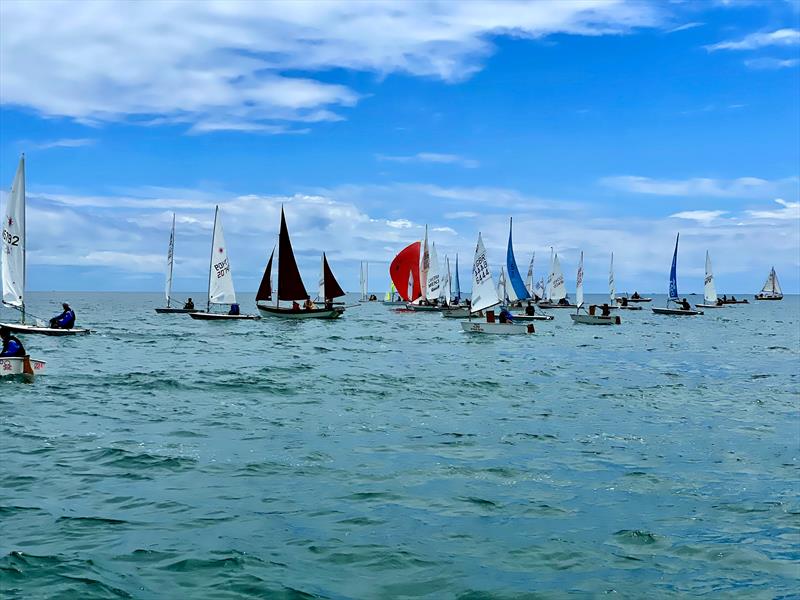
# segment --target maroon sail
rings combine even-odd
[[[274,247],[273,250],[268,261],[262,280],[256,295],[256,301],[268,301],[272,300],[272,283],[271,279],[272,271],[272,266],[274,254]]]
[[[290,301],[295,300],[306,300],[309,296],[304,286],[293,252],[286,224],[284,213],[282,207],[279,243],[278,288],[278,299]]]
[[[323,253],[323,270],[324,290],[325,300],[341,297],[345,295],[345,293],[340,286],[334,276],[329,266],[325,253]]]

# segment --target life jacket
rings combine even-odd
[[[25,350],[20,341],[13,337],[11,337],[8,341],[3,351],[0,355],[6,357],[21,357],[25,355]]]

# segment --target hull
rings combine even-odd
[[[327,309],[323,308],[319,309],[295,311],[289,308],[281,308],[272,306],[256,305],[262,316],[297,320],[304,319],[325,319],[329,320],[338,318],[343,314],[345,309],[342,307],[335,307],[331,309]]]
[[[480,334],[507,335],[525,335],[534,333],[532,325],[521,325],[505,323],[490,323],[475,321],[461,322],[462,329],[467,333]]]
[[[193,312],[189,313],[190,317],[197,320],[216,321],[243,320],[259,320],[261,317],[257,315],[239,314],[241,315],[230,315],[222,313]]]
[[[159,314],[187,314],[196,312],[200,312],[199,309],[194,309],[172,308],[168,308],[156,308],[155,312]]]
[[[577,308],[577,305],[571,304],[557,304],[542,302],[538,304],[538,308],[545,309],[559,309],[563,308],[567,309],[572,308]]]
[[[642,310],[644,309],[640,306],[624,306],[620,305],[620,306],[615,307],[621,310]]]
[[[441,311],[443,317],[448,318],[466,318],[470,317],[470,312],[468,308],[464,307],[457,308],[446,308]]]
[[[6,358],[0,358],[0,377],[24,375],[24,359],[21,357],[10,357]],[[43,360],[29,359],[34,372],[34,374],[45,374],[46,363]]]
[[[726,305],[747,304],[750,302],[746,299],[742,299],[744,300],[728,301],[723,301],[723,304]]]
[[[695,310],[690,310],[667,308],[662,308],[654,307],[650,309],[655,313],[653,314],[670,315],[681,316],[685,316],[704,315],[703,311]]]
[[[570,316],[574,323],[578,323],[590,325],[621,325],[621,319],[617,316],[608,316],[584,314],[571,314]]]
[[[67,329],[61,329],[28,325],[5,323],[0,323],[0,326],[6,327],[13,332],[27,334],[35,334],[53,336],[61,336],[84,335],[90,334],[92,330],[79,328]]]
[[[527,315],[523,313],[518,314],[516,313],[512,313],[512,318],[516,321],[547,321],[554,320],[554,316],[550,315],[543,315],[537,314],[531,315]]]
[[[407,303],[406,308],[411,311],[418,312],[434,312],[442,310],[441,307],[432,305],[416,305],[412,303]]]
[[[708,309],[713,309],[724,308],[724,305],[712,304],[699,303],[694,305],[696,306],[694,307]]]
[[[777,296],[755,295],[755,300],[770,301],[778,301],[783,299],[783,295]]]

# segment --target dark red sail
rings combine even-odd
[[[271,275],[274,252],[274,247],[273,250],[268,261],[262,280],[256,295],[256,301],[268,301],[272,300],[272,288]]]
[[[341,297],[345,295],[345,293],[340,286],[334,276],[329,266],[325,253],[323,253],[323,270],[324,290],[325,300]]]
[[[284,213],[282,207],[279,243],[278,288],[278,299],[290,301],[293,300],[306,300],[309,296],[304,286],[293,252],[286,224]]]
[[[421,296],[419,266],[421,242],[416,241],[400,251],[390,264],[390,276],[395,286],[397,292],[403,300],[410,302]],[[409,279],[413,273],[413,297],[409,298],[408,295]]]

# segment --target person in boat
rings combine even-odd
[[[721,298],[721,299],[723,303],[728,301],[726,294],[725,296],[724,294]]]
[[[679,303],[682,310],[691,310],[691,307],[689,303],[686,298],[683,298],[681,302]]]
[[[0,352],[0,357],[23,357],[27,354],[21,341],[16,337],[12,335],[11,330],[6,327],[0,327],[0,337],[2,340],[2,349]]]
[[[195,306],[191,297],[189,298],[188,298],[183,307],[184,310],[194,310]]]
[[[503,307],[499,314],[499,323],[513,323],[514,319],[512,314],[510,312],[507,307]]]
[[[312,301],[310,297],[305,300],[303,308],[308,311],[313,310],[316,308],[316,307],[313,301]]]
[[[626,307],[628,306],[628,298],[623,296],[620,301],[621,306]]]
[[[725,303],[722,298],[718,298],[716,302],[716,306],[723,306]]]
[[[529,300],[525,309],[525,314],[528,316],[533,316],[535,313],[535,309],[530,300]]]
[[[606,317],[610,316],[610,308],[608,304],[609,303],[604,303],[601,307],[602,312],[600,316]]]
[[[640,299],[640,294],[639,296],[638,291],[633,291],[635,292],[631,295],[631,299]]]
[[[569,300],[568,302],[567,298],[561,298],[558,302],[559,305],[565,306],[569,306]]]
[[[332,310],[333,308],[333,299],[331,298],[326,298],[325,301],[324,306],[326,310]]]
[[[299,312],[300,310],[300,306],[296,301],[292,301],[292,305],[291,310],[294,312]]]
[[[736,300],[735,296],[731,296],[730,302],[735,303],[736,301]]]
[[[61,314],[55,317],[50,320],[50,327],[56,329],[71,329],[75,326],[76,317],[75,313],[67,303],[62,303],[63,312]]]
[[[236,316],[240,315],[240,307],[238,303],[234,303],[230,305],[230,309],[229,310],[228,315]]]

